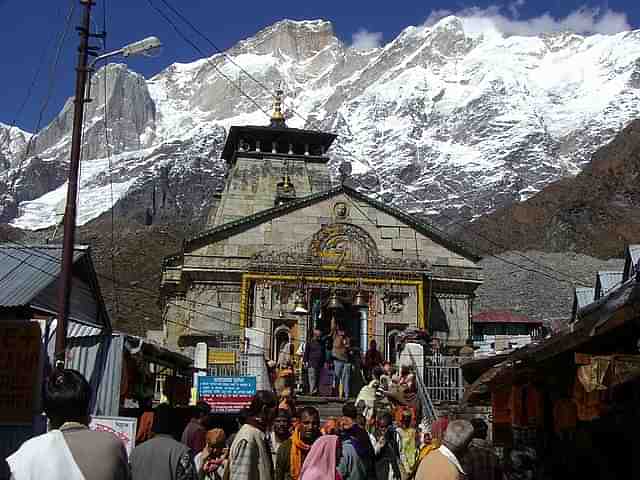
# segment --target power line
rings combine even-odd
[[[232,325],[237,328],[237,323],[228,321],[201,311],[178,304],[174,302],[168,302],[168,303],[188,312],[195,313],[204,317]],[[193,305],[199,305],[220,310],[228,311],[234,314],[240,314],[240,312],[223,306],[186,299],[182,300]],[[550,277],[557,281],[563,281],[545,273],[530,269],[523,266],[500,257],[495,257],[500,260],[516,267],[522,269]],[[140,286],[140,287],[137,286],[132,289],[150,293],[152,295],[157,295],[157,292]],[[271,321],[275,320],[275,318],[261,315],[254,313],[255,317]],[[98,275],[112,282],[117,282],[115,279],[102,275]],[[384,337],[384,335],[376,335],[380,337]],[[373,221],[370,218],[369,221]]]
[[[268,87],[261,82],[239,65],[227,53],[222,50],[210,39],[197,28],[197,27],[165,0],[161,0],[164,5],[168,8],[201,37],[207,41],[214,49],[224,56],[233,64],[264,89],[269,91]],[[112,225],[111,224],[112,235],[112,243],[111,254],[113,265],[114,227],[114,221],[112,169],[108,133],[107,118],[108,114],[106,98],[107,82],[107,73],[105,68],[105,139],[109,164],[110,173],[109,177],[112,209],[111,207]],[[170,24],[182,39],[188,43],[205,58],[206,54],[194,43],[184,35],[173,21],[149,0],[147,0],[150,6]],[[223,73],[207,58],[218,73],[237,89],[264,113],[268,116],[268,113],[237,85]],[[489,252],[485,251],[488,254],[500,260],[528,271],[546,276],[557,281],[562,281],[544,272],[540,272],[509,261]],[[538,262],[523,254],[516,252],[516,253],[530,262],[550,271],[575,280],[573,277]],[[487,237],[476,232],[472,231],[473,234],[501,248],[507,248]],[[104,11],[103,23],[106,31],[106,4],[103,11]],[[112,275],[115,277],[115,270],[112,264]],[[452,221],[453,219],[444,214],[441,214]],[[412,192],[405,192],[412,196]],[[414,195],[414,199],[419,200]],[[299,115],[301,119],[306,120]]]
[[[104,127],[104,136],[106,152],[108,161],[109,175],[110,206],[110,236],[110,241],[111,245],[109,250],[111,267],[111,276],[115,279],[117,274],[114,250],[116,246],[115,219],[115,206],[113,184],[113,168],[109,138],[109,130],[108,121],[109,111],[107,95],[108,95],[108,64],[102,68],[104,75],[104,117],[103,121]],[[103,30],[102,34],[103,40],[103,48],[106,49],[107,21],[107,1],[103,0]],[[115,316],[119,316],[119,304],[117,287],[115,281],[112,285],[113,304]]]
[[[151,0],[147,0],[147,3],[171,26],[181,39],[187,43],[199,53],[214,69],[214,70],[263,113],[268,117],[271,115],[263,108],[249,95],[245,92],[216,66],[200,48],[180,30],[176,23],[159,8]]]
[[[199,29],[187,18],[183,15],[173,6],[166,0],[161,0],[162,3],[187,25],[199,36],[203,39],[210,45],[220,54],[225,57],[228,61],[248,76],[247,77],[252,80],[270,94],[272,94],[272,90],[240,65],[229,55],[224,50],[220,48],[207,36]],[[308,120],[291,107],[290,111],[300,118],[306,125]]]
[[[39,113],[38,119],[33,133],[28,142],[24,153],[21,157],[10,184],[9,192],[15,193],[15,184],[24,162],[29,155],[32,144],[35,144],[37,133],[40,129],[43,117],[52,96],[55,84],[55,78],[58,65],[64,43],[68,34],[76,6],[76,2],[72,0],[69,12],[62,32],[58,43],[57,48],[50,72],[47,92]]]
[[[110,173],[109,177],[111,197],[112,209],[111,208],[112,222],[111,226],[112,234],[111,256],[112,264],[112,279],[114,287],[114,292],[116,289],[115,270],[114,263],[115,263],[113,251],[115,234],[114,229],[113,191],[112,175],[113,173],[108,136],[108,121],[107,90],[107,69],[105,68],[105,120],[105,139],[109,164]],[[221,51],[209,40],[202,34],[189,22],[164,0],[161,1],[166,5],[184,21],[188,23],[193,29],[206,39],[219,51],[235,65],[243,71],[253,80],[267,90],[269,89],[231,59],[227,54]],[[192,42],[185,36],[182,33],[175,24],[148,0],[148,2],[166,21],[170,23],[179,35],[188,43],[198,51],[201,55],[205,56],[205,54]],[[268,115],[268,113],[239,87],[225,75],[214,65],[213,65],[217,72],[236,88],[265,114]],[[495,255],[491,255],[502,261],[512,264],[519,268],[543,275],[558,281],[562,281],[546,273],[527,268],[513,262],[510,262],[502,258]],[[503,248],[505,247],[479,234],[476,235],[490,242]],[[540,265],[544,268],[557,273],[567,276],[569,276],[544,265]],[[57,56],[51,73],[55,72],[58,56]],[[532,263],[536,263],[535,261],[523,255],[522,256]],[[189,310],[202,315],[207,315],[195,310]],[[48,103],[48,98],[43,109],[41,115]],[[117,293],[114,298],[117,303]],[[209,304],[203,304],[209,306],[214,306]],[[272,320],[272,318],[262,317]],[[20,167],[18,167],[19,172]]]
[[[189,313],[192,313],[208,319],[240,329],[240,324],[193,308],[187,307],[175,302],[169,301],[166,303]],[[0,253],[14,259],[23,261],[23,263],[53,278],[57,278],[58,276],[26,261],[10,254],[0,248]],[[198,305],[210,307],[240,315],[240,312],[231,308],[187,299],[182,300],[187,302]],[[17,244],[23,248],[28,249],[33,256],[41,258],[45,258],[60,263],[60,259],[54,256],[41,251],[37,252],[30,247]],[[133,287],[129,286],[129,290],[137,290],[143,292],[147,292],[156,295],[156,291],[137,286]],[[181,324],[176,321],[165,318],[162,320],[176,324],[181,325],[194,331],[198,331],[198,329],[185,324]],[[254,314],[256,318],[272,321],[281,319],[278,317],[269,317],[262,315]],[[131,307],[134,310],[151,315],[156,315],[141,308],[136,304],[135,308]],[[97,276],[113,282],[117,282],[117,280],[101,275],[96,272]],[[290,338],[303,342],[307,339],[300,337],[291,337]],[[372,334],[378,338],[385,338],[384,334]],[[90,293],[92,291],[85,287],[79,287]],[[201,331],[210,334],[220,333],[219,332]],[[10,243],[17,243],[14,240]]]
[[[0,145],[0,149],[10,142],[11,137],[10,132],[16,125],[32,95],[35,86],[45,63],[46,55],[50,47],[50,42],[48,42],[42,52],[36,69],[27,90],[25,96],[9,126],[9,131],[4,143]]]
[[[225,52],[221,49],[184,16],[165,0],[160,1],[191,28],[195,32],[206,41],[219,53],[228,59],[228,60],[242,71],[251,79],[263,88],[268,91],[268,87],[253,76],[238,64]],[[509,263],[525,270],[542,275],[560,282],[566,282],[566,280],[559,279],[545,272],[540,272],[509,261],[489,252],[485,250],[486,253],[504,262]],[[542,264],[519,252],[516,253],[530,262],[539,266],[545,269],[561,275],[575,281],[576,279],[564,273]],[[471,232],[482,238],[504,249],[505,247],[498,244],[492,240],[475,232]],[[200,54],[204,56],[204,53],[198,50]],[[298,115],[301,118],[306,122],[306,119]],[[150,4],[152,0],[147,0]],[[236,85],[228,79],[234,86]],[[405,192],[411,195],[413,195],[409,192]],[[420,200],[414,197],[418,202]],[[452,220],[450,217],[446,217]],[[176,29],[175,25],[172,23]]]
[[[265,85],[254,77],[233,60],[229,55],[220,48],[183,15],[179,12],[166,0],[160,1],[191,28],[195,32],[212,46],[216,51],[224,56],[233,64],[245,73],[251,79],[267,91],[268,89]],[[485,251],[488,254],[500,260],[528,271],[542,275],[560,282],[567,282],[567,280],[559,279],[545,272],[541,272],[509,261],[503,258]],[[572,280],[570,283],[573,285],[576,279],[564,273],[542,264],[519,252],[517,254],[534,264]],[[206,55],[181,33],[175,24],[148,0],[147,0],[152,7],[162,15],[165,20],[169,21],[179,34],[195,48],[202,55],[206,57]],[[471,231],[473,234],[502,248],[507,248],[476,232]],[[237,88],[246,96],[248,96],[238,86],[225,76],[225,78]],[[418,202],[420,200],[414,197]],[[447,218],[452,219],[443,214]],[[214,66],[218,72],[217,67]],[[413,196],[409,191],[408,193]]]
[[[569,283],[574,286],[576,285],[585,286],[582,281],[565,273],[543,264],[519,252],[513,252],[525,259],[533,264],[571,280],[571,281],[555,277],[546,272],[533,269],[511,261],[492,253],[485,249],[476,246],[475,248],[487,255],[523,270],[538,274],[562,283]],[[505,246],[475,231],[470,226],[467,230],[474,235],[487,241],[496,246],[505,250],[509,250]],[[419,203],[423,201],[417,198],[413,193],[407,190],[403,189],[404,193],[410,196]],[[432,224],[429,226],[441,234],[446,236],[445,232]],[[352,177],[361,187],[368,188],[363,183],[356,178]],[[439,213],[449,220],[454,221],[456,220],[443,213]],[[375,171],[373,173],[380,183],[382,181]]]

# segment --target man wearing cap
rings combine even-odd
[[[421,462],[416,475],[416,480],[459,480],[464,478],[465,473],[461,464],[461,460],[464,456],[472,439],[474,431],[472,424],[466,420],[457,420],[450,422],[446,430],[442,444],[437,450],[428,454]]]

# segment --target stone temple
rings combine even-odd
[[[164,260],[161,290],[165,306],[165,334],[168,345],[192,353],[196,344],[203,342],[214,348],[223,336],[246,338],[268,358],[275,359],[285,342],[302,343],[314,327],[328,333],[332,320],[345,329],[363,353],[373,338],[387,359],[396,360],[396,335],[410,327],[425,329],[440,339],[449,353],[455,353],[471,335],[473,293],[483,280],[477,257],[427,223],[356,190],[346,175],[338,185],[331,185],[328,153],[335,138],[334,134],[286,127],[278,98],[270,126],[235,126],[230,129],[222,156],[229,166],[225,189],[203,232],[185,242],[182,251]]]

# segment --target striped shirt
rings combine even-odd
[[[229,480],[273,480],[273,463],[270,448],[265,433],[249,424],[244,424],[237,434],[230,449],[229,456]]]

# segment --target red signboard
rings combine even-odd
[[[39,394],[39,387],[38,383],[40,363],[41,345],[41,333],[39,325],[35,322],[21,321],[0,322],[0,424],[31,424],[36,411]]]

